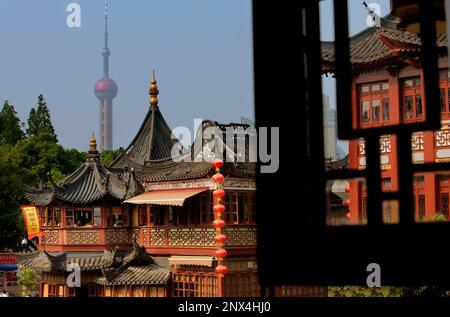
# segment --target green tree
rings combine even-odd
[[[31,137],[37,135],[38,131],[38,120],[35,108],[32,108],[30,111],[28,121],[28,127],[26,131],[28,137]]]
[[[23,184],[22,179],[22,170],[13,157],[12,153],[12,149],[10,145],[1,145],[0,148],[0,250],[7,248],[14,248],[21,235],[23,235],[25,231],[24,224],[20,210]]]
[[[331,297],[400,297],[405,295],[406,289],[402,287],[397,287],[387,286],[368,288],[370,287],[356,286],[344,286],[338,287],[334,286],[328,288],[328,296]]]
[[[32,109],[29,116],[28,121],[28,126],[27,133],[29,137],[37,136],[42,133],[46,133],[47,137],[49,137],[52,142],[58,143],[58,139],[53,126],[51,120],[50,112],[46,104],[46,102],[42,94],[38,96],[38,105],[37,110]]]
[[[17,165],[23,167],[23,181],[26,187],[35,187],[47,183],[48,179],[47,173],[51,172],[54,180],[58,181],[74,171],[85,159],[85,155],[74,149],[66,150],[61,145],[54,143],[50,135],[46,132],[40,132],[38,135],[19,141],[13,149],[14,159],[17,160]]]
[[[105,166],[109,166],[120,154],[121,152],[118,150],[105,150],[100,153],[100,159],[101,163]]]
[[[86,158],[86,153],[80,152],[75,149],[64,149],[58,142],[51,120],[50,114],[45,102],[44,98],[41,94],[38,99],[38,109],[31,109],[28,121],[27,138],[25,138],[18,118],[13,106],[6,101],[3,109],[0,113],[0,249],[15,247],[20,239],[25,233],[25,228],[20,206],[28,203],[23,196],[23,188],[38,187],[49,184],[47,173],[50,172],[54,181],[58,182],[77,169]]]
[[[33,292],[35,292],[37,288],[37,285],[40,279],[40,277],[37,273],[37,272],[31,269],[22,269],[20,278],[18,282],[18,285],[22,286],[22,296],[26,297],[31,296],[32,296]]]
[[[4,144],[8,144],[13,145],[15,144],[25,136],[21,128],[21,123],[16,111],[15,112],[14,106],[9,104],[8,100],[5,100],[4,105],[0,114],[0,142]]]
[[[450,291],[443,288],[428,285],[426,286],[411,287],[393,286],[383,286],[378,288],[376,287],[372,288],[360,286],[342,286],[338,287],[334,286],[328,288],[328,296],[331,297],[446,297],[450,296]]]
[[[28,203],[23,196],[23,188],[38,187],[45,185],[50,185],[48,179],[47,172],[51,172],[52,177],[54,181],[59,182],[69,174],[79,167],[81,163],[85,161],[86,154],[73,149],[66,150],[62,146],[51,141],[47,133],[40,133],[39,135],[18,141],[15,146],[5,145],[0,145],[0,249],[14,247],[19,239],[25,232],[24,222],[20,210],[20,206]]]

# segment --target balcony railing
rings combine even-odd
[[[180,247],[184,246],[195,247],[215,247],[215,231],[214,227],[206,225],[201,225],[197,226],[152,226],[136,228],[127,227],[125,228],[63,228],[43,229],[44,234],[42,244],[46,246],[99,246],[124,245],[132,243],[132,233],[137,232],[140,244],[149,247]],[[256,225],[226,225],[223,232],[227,235],[228,239],[225,246],[243,246],[247,247],[252,246],[256,246]]]
[[[94,228],[63,228],[43,229],[43,237],[42,244],[45,245],[86,245],[117,245],[132,244],[132,231],[131,227],[121,228]]]
[[[213,247],[217,244],[214,239],[215,235],[215,229],[211,226],[155,226],[152,227],[140,228],[140,234],[139,234],[141,241],[145,246],[152,247],[177,247],[181,246],[202,247]],[[224,231],[228,238],[225,246],[256,246],[256,225],[231,225],[229,226],[225,226]]]

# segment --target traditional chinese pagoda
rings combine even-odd
[[[352,114],[352,128],[357,129],[367,129],[403,123],[417,123],[425,120],[426,112],[424,102],[423,73],[420,62],[421,40],[420,35],[399,29],[400,20],[392,15],[388,15],[380,19],[380,27],[370,27],[350,37],[350,53],[353,76],[352,81],[352,102],[349,106]],[[412,137],[412,159],[415,164],[450,161],[450,83],[447,54],[447,34],[438,34],[436,40],[440,56],[438,61],[439,73],[440,105],[427,105],[427,107],[441,107],[441,129],[437,131],[415,132]],[[431,172],[429,173],[417,173],[414,177],[414,195],[415,217],[417,221],[430,219],[438,212],[449,218],[449,201],[450,187],[448,174]],[[398,191],[398,180],[397,141],[395,136],[385,135],[380,138],[382,191]],[[351,223],[366,223],[366,187],[363,181],[351,180],[349,190],[349,219]],[[363,169],[367,166],[364,139],[349,141],[349,169]],[[322,42],[322,68],[324,74],[334,73],[335,66],[334,46],[332,42]],[[383,213],[384,222],[391,223],[398,222],[398,203],[386,201]]]
[[[23,266],[40,272],[42,279],[39,292],[42,297],[99,296],[167,296],[170,276],[170,271],[155,264],[152,258],[137,243],[136,239],[132,239],[132,230],[130,230],[130,219],[131,211],[128,205],[121,204],[123,200],[143,192],[143,188],[131,170],[123,169],[115,172],[101,164],[94,136],[92,136],[86,160],[78,169],[57,185],[49,175],[51,187],[47,188],[25,190],[25,196],[34,206],[38,207],[43,235],[38,251],[16,255],[22,262]],[[81,287],[67,287],[66,278],[72,270],[69,266],[77,263],[81,272]]]
[[[109,167],[103,166],[99,160],[95,139],[91,140],[90,149],[85,163],[76,171],[58,184],[51,181],[52,187],[26,190],[25,195],[31,204],[38,207],[42,226],[43,238],[39,245],[39,250],[31,254],[19,255],[24,266],[41,271],[43,279],[40,288],[40,296],[180,296],[184,297],[203,296],[259,296],[256,260],[255,165],[248,162],[249,148],[245,145],[243,153],[237,151],[234,143],[248,138],[248,126],[239,124],[222,124],[208,120],[203,122],[191,147],[186,149],[175,139],[158,106],[158,89],[154,73],[150,89],[150,106],[142,124],[132,142]],[[223,148],[224,156],[235,160],[227,160],[221,171],[225,177],[223,187],[226,192],[223,203],[226,208],[223,217],[225,224],[223,231],[228,238],[224,246],[228,252],[225,262],[229,272],[222,278],[214,271],[217,264],[212,194],[213,186],[211,179],[214,171],[205,158],[215,158],[219,153],[210,145],[218,143],[218,135],[223,135],[231,129],[235,132],[232,145],[226,144]],[[63,266],[77,262],[82,268],[82,287],[74,290],[63,284],[68,273]],[[213,130],[212,136],[204,132]]]

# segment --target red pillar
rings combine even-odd
[[[361,186],[358,180],[353,179],[349,181],[350,189],[349,197],[350,201],[350,208],[349,206],[350,214],[350,224],[359,224],[359,217],[361,206],[361,198],[359,194],[361,192],[360,188]],[[358,169],[359,165],[359,140],[349,140],[349,169]]]
[[[401,107],[399,104],[400,96],[400,89],[398,77],[398,74],[393,74],[389,76],[389,101],[390,105],[389,110],[390,123],[393,125],[398,125],[401,121],[400,110],[401,112]],[[391,135],[391,145],[390,162],[391,168],[390,172],[391,182],[391,191],[398,191],[398,167],[397,144],[397,139],[395,135]]]
[[[437,209],[437,201],[436,196],[437,190],[435,173],[425,173],[424,176],[425,202],[425,217],[433,216]],[[427,131],[423,133],[424,151],[424,162],[429,163],[434,162],[434,133],[431,131]]]

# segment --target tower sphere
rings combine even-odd
[[[118,91],[118,87],[115,81],[111,79],[107,78],[101,78],[103,79],[98,80],[95,85],[95,95],[96,95],[98,99],[102,100],[107,99],[112,99],[116,97]]]

